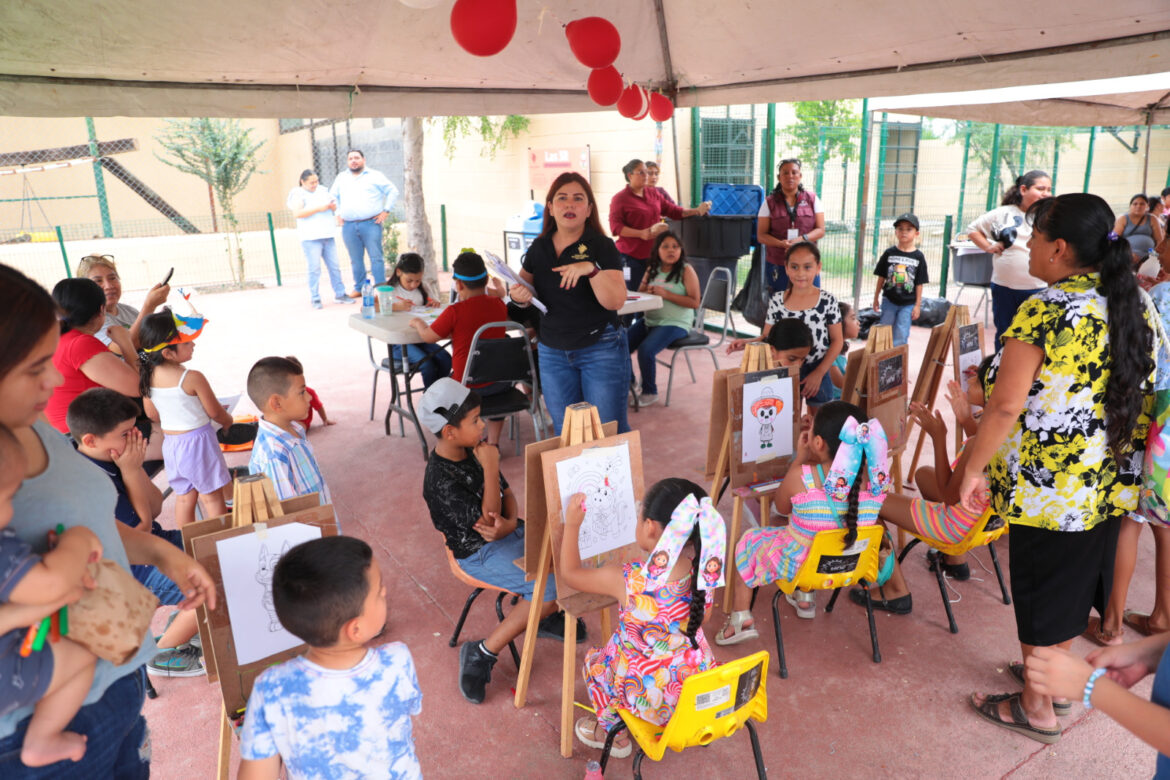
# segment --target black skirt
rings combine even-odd
[[[1015,524],[1011,525],[1009,536],[1009,571],[1019,642],[1035,646],[1053,646],[1076,637],[1086,630],[1091,607],[1103,614],[1111,589],[1120,518],[1113,518],[1083,532],[1062,532]]]

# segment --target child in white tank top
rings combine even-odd
[[[182,367],[193,356],[193,339],[202,331],[202,318],[179,318],[167,308],[144,319],[140,333],[143,350],[140,387],[147,415],[157,421],[164,432],[163,459],[171,486],[176,494],[176,522],[180,527],[195,520],[195,500],[202,499],[204,515],[209,518],[227,513],[222,489],[232,482],[211,423],[215,422],[226,428],[232,424],[232,417],[219,402],[203,373]]]

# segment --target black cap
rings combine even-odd
[[[906,212],[902,214],[895,219],[893,224],[895,228],[899,222],[906,222],[913,226],[915,230],[920,230],[920,226],[918,218],[914,214]]]

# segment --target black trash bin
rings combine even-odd
[[[756,228],[756,217],[744,215],[708,215],[691,217],[680,221],[667,220],[672,232],[679,236],[688,260],[694,266],[700,281],[701,290],[705,291],[707,280],[713,269],[720,267],[729,269],[733,282],[733,294],[737,273],[737,265],[740,258],[750,254],[752,241]]]

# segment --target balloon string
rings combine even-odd
[[[538,18],[538,35],[541,34],[543,26],[546,16],[558,23],[562,28],[566,26],[567,23],[562,20],[548,5],[543,5]]]

